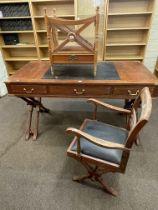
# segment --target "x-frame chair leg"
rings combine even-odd
[[[97,167],[93,167],[84,161],[81,161],[80,159],[81,164],[87,169],[88,173],[87,175],[79,176],[81,177],[77,176],[73,177],[73,181],[81,182],[87,179],[92,179],[90,180],[95,181],[101,184],[101,185],[106,192],[114,196],[117,196],[118,194],[112,187],[108,186],[108,185],[104,180],[103,182],[102,175],[108,172],[107,170],[103,169],[103,170],[96,166]]]
[[[81,182],[85,180],[85,179],[89,179],[93,176],[90,174],[86,174],[88,175],[79,176],[75,176],[73,177],[73,181]]]
[[[117,196],[118,195],[117,191],[115,191],[112,187],[108,186],[108,184],[104,181],[106,180],[102,181],[104,180],[100,177],[96,177],[96,181],[100,183],[105,191],[110,194],[114,196]]]

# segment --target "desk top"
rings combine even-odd
[[[123,85],[121,84],[128,85],[137,85],[135,84],[142,85],[157,85],[158,81],[156,77],[141,63],[133,61],[119,61],[113,62],[113,63],[118,74],[120,79],[118,80],[85,80],[68,80],[70,79],[64,80],[59,78],[57,79],[43,79],[44,74],[47,72],[50,67],[50,63],[47,61],[34,61],[27,64],[20,69],[13,75],[9,77],[8,81],[6,81],[6,84],[13,83],[21,84],[25,83],[30,84],[66,84],[80,84],[78,83],[87,84],[112,84]]]
[[[115,80],[93,79],[81,79],[81,77],[78,79],[65,79],[61,78],[49,79],[43,79],[43,77],[50,67],[49,62],[41,61],[37,61],[35,62],[31,62],[22,67],[17,73],[11,76],[6,83],[9,95],[14,95],[20,97],[83,97],[95,97],[118,98],[124,98],[128,99],[135,98],[143,87],[148,86],[153,97],[158,97],[158,83],[156,77],[141,63],[130,61],[125,61],[113,62],[116,72],[120,78]]]

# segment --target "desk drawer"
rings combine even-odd
[[[113,93],[113,95],[117,96],[121,96],[126,97],[126,96],[128,97],[135,98],[140,92],[143,88],[145,86],[140,87],[142,86],[134,86],[136,87],[128,86],[129,87],[123,86],[117,86],[119,87],[115,87]],[[151,95],[153,91],[153,90],[152,86],[150,89]]]
[[[60,63],[58,64],[65,63],[93,63],[94,61],[94,55],[73,55],[69,54],[71,55],[54,55],[53,58],[53,62],[56,63]]]
[[[35,95],[46,94],[47,92],[46,86],[36,85],[11,85],[10,87],[12,95],[13,94],[20,94]]]
[[[64,86],[58,85],[51,85],[53,86],[48,86],[48,94],[54,96],[52,95],[57,96],[80,97],[88,97],[101,96],[105,96],[110,94],[111,93],[111,89],[112,88],[101,85],[95,86],[78,85],[62,85]]]

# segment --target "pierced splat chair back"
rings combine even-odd
[[[46,14],[46,9],[45,12],[45,21],[47,29],[47,33],[49,52],[49,56],[51,64],[52,70],[53,72],[53,65],[56,64],[93,64],[94,66],[94,76],[96,73],[97,54],[98,48],[98,37],[99,15],[99,7],[97,7],[96,11],[96,15],[85,19],[79,20],[69,20],[61,18],[55,17],[57,16],[52,17],[48,17]],[[92,43],[83,37],[81,34],[88,26],[92,24],[93,22],[95,26],[94,43]],[[65,39],[61,41],[61,39],[59,42],[59,32],[65,34],[67,34],[66,35]]]

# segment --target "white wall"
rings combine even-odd
[[[1,50],[0,53],[0,96],[2,96],[6,94],[7,92],[6,86],[5,86],[4,82],[7,78],[7,73],[6,68],[2,57]]]
[[[146,51],[144,63],[151,72],[154,72],[156,62],[158,55],[158,0],[154,0],[156,1],[155,4],[155,9],[153,17],[152,25],[149,38],[149,42],[147,47],[147,51]]]

